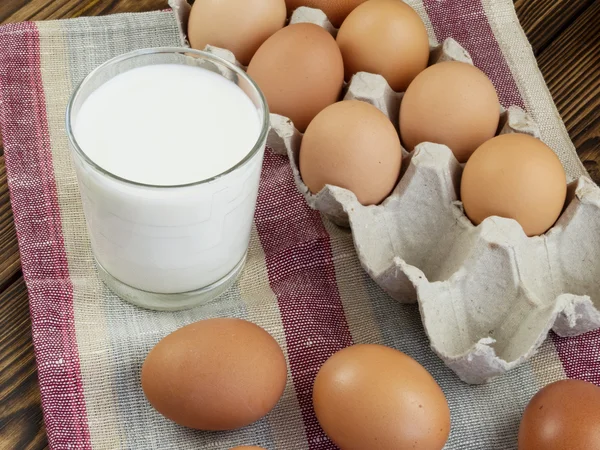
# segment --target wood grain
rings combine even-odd
[[[4,0],[8,5],[0,6],[0,21],[7,22],[17,22],[29,20],[46,20],[68,18],[72,18],[82,16],[93,16],[129,12],[141,12],[168,8],[167,0],[90,0],[86,1],[68,0],[20,0],[13,2]],[[12,3],[21,5],[17,8],[11,7]]]
[[[6,174],[4,156],[0,156],[0,293],[20,275],[20,261],[17,241],[9,195]]]
[[[0,448],[5,450],[38,449],[46,448],[47,444],[42,415],[35,360],[31,338],[31,328],[26,289],[23,279],[19,278],[0,295]]]
[[[522,27],[527,35],[536,55],[545,49],[553,40],[556,36],[569,27],[569,25],[591,5],[598,0],[562,0],[546,1],[516,0],[514,4]]]
[[[596,183],[600,184],[600,1],[596,1],[588,8],[539,55],[538,63],[559,111],[582,160]]]
[[[598,28],[600,24],[600,0],[515,0],[514,4],[521,23],[531,43],[543,73],[580,156],[596,182],[600,183],[600,38]],[[43,424],[30,327],[26,288],[21,275],[17,243],[9,201],[1,137],[0,140],[0,450],[42,449],[47,447]],[[129,12],[138,12],[167,8],[167,0],[0,0],[0,23],[67,18]]]

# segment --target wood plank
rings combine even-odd
[[[31,0],[13,0],[11,1],[4,1],[0,2],[0,23],[4,22],[6,18],[10,17],[12,15],[21,9],[25,5]]]
[[[600,183],[600,139],[598,78],[600,71],[598,64],[598,42],[599,0],[515,0],[515,6],[522,25],[539,59],[540,65],[581,157],[596,181]],[[47,448],[42,419],[30,328],[26,290],[19,271],[18,253],[14,251],[16,247],[16,237],[8,204],[8,194],[0,140],[0,293],[0,345],[0,450]],[[167,7],[166,0],[2,0],[0,4],[0,22],[54,19],[162,9]]]
[[[19,251],[10,200],[6,173],[4,156],[0,156],[0,293],[20,275],[21,270]]]
[[[23,279],[21,277],[0,295],[0,449],[28,449],[35,450],[48,448],[41,409],[41,402],[37,377],[37,371],[31,338],[31,327],[26,289]]]
[[[167,0],[93,0],[85,1],[63,0],[18,0],[21,7],[15,10],[6,6],[0,9],[0,21],[5,22],[19,22],[29,20],[44,20],[68,18],[72,18],[82,16],[95,16],[115,13],[132,12],[141,12],[168,8]]]
[[[514,5],[521,24],[533,48],[536,55],[542,51],[564,30],[586,10],[590,6],[597,0],[556,0],[552,1],[542,0],[515,0]]]
[[[538,62],[559,111],[582,160],[596,183],[600,184],[600,1],[596,1],[566,30],[539,55]]]

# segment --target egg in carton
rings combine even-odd
[[[527,237],[518,223],[510,219],[491,217],[475,227],[465,215],[458,195],[463,167],[447,146],[431,143],[421,143],[410,154],[403,149],[403,166],[400,180],[390,196],[378,206],[362,206],[351,191],[335,186],[328,186],[313,195],[303,182],[298,166],[302,135],[288,118],[271,113],[271,130],[266,144],[274,151],[288,155],[296,184],[309,205],[339,225],[350,226],[359,259],[364,269],[392,298],[404,303],[418,303],[425,330],[434,351],[464,382],[480,384],[500,375],[528,360],[544,341],[551,329],[561,336],[574,336],[600,328],[600,189],[586,176],[569,184],[566,206],[557,223],[543,236]],[[382,76],[358,72],[344,88],[344,100],[356,99],[370,103],[387,115],[396,127],[403,94],[394,92]],[[538,127],[526,112],[515,106],[502,111],[498,133],[524,133],[540,138]],[[431,47],[429,64],[447,61],[459,61],[472,64],[470,56],[455,40],[447,39],[442,45]],[[334,36],[338,33],[322,11],[302,6],[293,13],[290,23],[310,22],[322,26]],[[179,21],[183,38],[190,6],[185,0],[170,0],[170,4]],[[229,50],[208,46],[205,50],[241,66]]]

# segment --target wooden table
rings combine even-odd
[[[600,0],[516,0],[515,5],[522,25],[535,51],[540,67],[581,159],[596,182],[600,184]],[[32,345],[27,293],[20,268],[18,248],[7,186],[3,152],[0,140],[0,450],[42,449],[47,447],[42,415],[34,354]],[[0,4],[0,23],[30,20],[56,19],[86,15],[101,15],[122,12],[135,12],[161,9],[167,7],[166,0],[3,0]]]

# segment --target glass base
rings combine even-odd
[[[95,259],[100,278],[107,287],[114,293],[122,299],[132,304],[142,308],[159,311],[177,311],[189,309],[208,303],[221,295],[233,285],[239,276],[245,264],[246,258],[245,254],[238,264],[234,267],[232,271],[216,282],[204,288],[197,290],[183,293],[169,294],[163,294],[144,291],[130,286],[120,281],[113,276]]]

